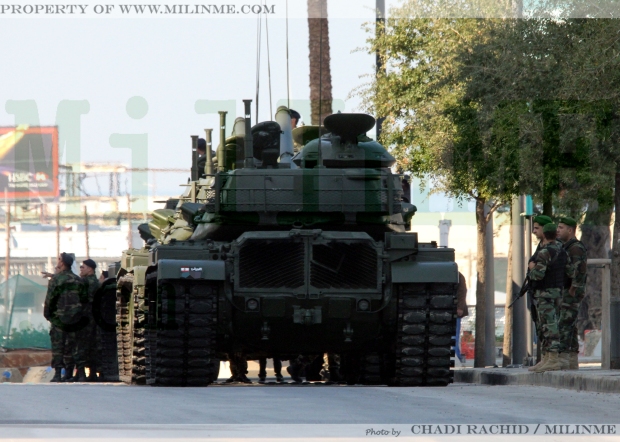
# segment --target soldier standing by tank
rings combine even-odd
[[[251,384],[252,382],[247,376],[248,370],[248,366],[247,359],[245,355],[241,353],[234,353],[229,356],[229,364],[231,372],[231,377],[224,382],[229,383],[238,382]]]
[[[273,357],[273,365],[275,377],[277,382],[280,383],[284,381],[284,379],[281,373],[282,367],[282,361],[277,357]],[[267,358],[259,358],[259,383],[264,383],[266,379],[266,372]]]
[[[578,361],[579,343],[578,345],[577,319],[581,302],[585,295],[585,291],[587,272],[587,250],[582,242],[575,237],[577,223],[573,218],[564,217],[559,219],[557,233],[558,239],[563,242],[563,247],[567,254],[566,275],[568,279],[565,288],[559,315],[559,330],[562,349],[561,357],[563,366],[571,370],[579,369]]]
[[[553,222],[553,221],[549,216],[543,215],[538,215],[533,218],[533,224],[532,233],[539,241],[535,251],[531,258],[529,260],[528,265],[535,262],[538,254],[543,244],[544,239],[543,230],[544,226]],[[533,293],[531,290],[527,295],[527,302],[536,328],[537,348],[540,350],[542,346],[542,337],[540,325],[539,326],[535,302],[533,298]],[[544,350],[542,353],[543,358],[535,365],[527,370],[532,371],[541,366],[546,359]]]
[[[539,373],[547,371],[553,371],[563,369],[559,356],[561,348],[558,324],[559,314],[559,307],[562,302],[562,296],[565,283],[565,269],[567,257],[562,245],[556,240],[557,226],[551,222],[543,227],[543,242],[537,253],[535,261],[529,263],[529,275],[533,285],[535,299],[538,318],[538,325],[542,338],[541,346],[546,358],[541,365],[535,366],[532,371]]]
[[[100,286],[99,281],[95,274],[96,262],[91,259],[85,259],[80,267],[80,276],[86,285],[88,296],[88,302],[85,306],[84,316],[88,319],[88,326],[78,334],[86,356],[86,365],[89,369],[88,381],[92,382],[97,380],[97,366],[96,362],[97,356],[96,351],[97,347],[96,342],[96,324],[93,315],[92,307],[95,294]]]
[[[44,307],[44,316],[50,323],[50,336],[52,347],[52,367],[56,370],[51,382],[61,382],[61,372],[64,367],[63,355],[67,340],[78,343],[73,349],[73,357],[78,368],[77,378],[78,382],[86,382],[84,366],[86,362],[84,353],[79,345],[79,341],[76,337],[79,332],[85,328],[86,322],[83,313],[87,298],[86,287],[80,278],[70,270],[74,260],[72,256],[64,252],[59,256],[55,273],[49,282]]]

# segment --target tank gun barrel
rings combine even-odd
[[[217,157],[218,165],[217,167],[218,171],[223,172],[225,171],[226,155],[225,149],[226,129],[226,117],[227,111],[219,111],[220,119],[220,145],[217,152]]]
[[[214,165],[212,157],[213,153],[212,152],[212,129],[205,129],[206,153],[205,174],[210,175],[214,174]]]
[[[255,168],[254,160],[253,145],[253,141],[251,127],[251,106],[252,100],[247,99],[243,100],[245,107],[245,136],[244,141],[245,155],[245,159],[244,168]]]
[[[197,151],[198,139],[198,135],[193,135],[191,136],[192,142],[192,159],[191,176],[191,180],[194,181],[198,180],[199,174],[198,167],[197,162],[198,164],[198,156]]]

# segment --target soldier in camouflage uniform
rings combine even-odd
[[[577,326],[577,319],[581,302],[585,295],[585,291],[587,271],[587,250],[581,241],[577,240],[575,236],[577,222],[569,217],[559,218],[558,229],[558,237],[562,242],[567,255],[566,273],[567,279],[559,315],[559,328],[563,365],[572,370],[578,369],[578,354],[579,348]]]
[[[78,381],[82,382],[86,380],[84,369],[85,363],[85,355],[80,346],[76,336],[85,328],[86,324],[83,314],[84,305],[87,301],[86,287],[80,278],[70,270],[73,263],[73,257],[63,252],[58,259],[56,270],[49,283],[44,306],[44,316],[50,323],[50,335],[52,347],[52,366],[55,370],[55,374],[51,382],[57,382],[61,381],[61,371],[64,366],[63,357],[64,349],[67,339],[78,342],[73,351],[73,357],[78,369]]]
[[[553,371],[563,369],[559,356],[561,348],[558,323],[559,315],[559,307],[562,301],[563,290],[565,283],[565,268],[567,260],[566,254],[560,243],[556,241],[557,227],[554,223],[543,226],[544,237],[542,246],[538,252],[535,262],[529,264],[529,275],[533,285],[539,326],[542,337],[541,345],[543,352],[548,354],[546,362],[534,368],[533,372],[541,373],[547,371]]]
[[[542,340],[543,340],[540,326],[538,321],[538,317],[533,297],[533,292],[528,290],[527,297],[527,304],[536,328],[535,332],[536,332],[538,352],[537,353],[542,356],[537,364],[532,367],[529,367],[528,371],[533,371],[542,365],[547,360],[547,353],[543,350],[541,353]],[[539,242],[534,253],[527,264],[535,263],[540,249],[543,247],[544,239],[543,229],[545,225],[553,223],[553,221],[549,216],[543,215],[538,215],[533,218],[533,229],[532,233]]]
[[[89,374],[88,381],[97,381],[96,351],[97,347],[96,342],[96,324],[93,315],[92,307],[95,294],[100,286],[99,281],[95,274],[96,262],[91,259],[86,259],[80,267],[80,276],[87,286],[88,302],[85,306],[85,316],[88,320],[88,326],[82,331],[80,335],[84,350],[87,356],[86,366],[89,368]]]

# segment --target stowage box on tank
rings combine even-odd
[[[206,132],[207,156],[197,157],[197,136],[192,137],[193,157],[192,178],[180,199],[153,213],[151,221],[138,228],[147,246],[124,251],[117,275],[117,327],[118,371],[123,381],[161,385],[207,385],[217,378],[219,361],[242,355],[248,359],[274,356],[284,359],[327,353],[341,355],[341,376],[350,384],[384,384],[396,386],[448,385],[452,378],[458,272],[453,249],[438,248],[436,243],[420,243],[416,233],[407,231],[416,208],[404,200],[401,179],[389,169],[396,161],[380,144],[366,137],[376,120],[366,114],[334,114],[325,118],[322,137],[317,128],[305,127],[291,132],[287,109],[279,108],[275,122],[263,122],[251,127],[249,119],[237,121],[232,136],[225,138],[225,113],[221,113],[221,144],[212,158],[211,131]],[[306,145],[295,154],[293,136]],[[250,100],[245,100],[246,115],[250,115]],[[314,129],[315,138],[307,142]]]

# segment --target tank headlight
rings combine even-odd
[[[357,305],[359,311],[368,311],[370,307],[370,304],[368,300],[363,299],[359,301]]]
[[[256,299],[249,299],[246,304],[247,310],[254,311],[258,310],[259,304],[258,300]]]

